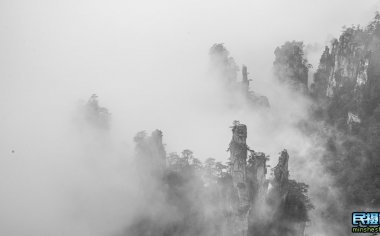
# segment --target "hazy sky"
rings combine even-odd
[[[208,64],[208,50],[215,42],[223,42],[239,64],[246,63],[254,81],[254,90],[267,95],[274,48],[289,40],[302,40],[307,44],[311,44],[315,50],[311,52],[311,61],[316,61],[324,45],[333,37],[338,36],[343,25],[366,24],[380,4],[377,0],[357,1],[336,0],[242,1],[143,1],[11,1],[1,0],[0,5],[0,127],[7,132],[1,132],[0,141],[10,140],[14,143],[21,137],[17,130],[29,125],[25,118],[46,116],[50,109],[69,109],[74,101],[87,98],[91,93],[98,93],[101,103],[110,109],[116,120],[123,120],[132,130],[129,135],[138,130],[159,128],[163,129],[167,143],[179,139],[165,129],[169,121],[184,126],[178,119],[183,116],[181,106],[188,106],[187,112],[196,119],[195,113],[199,112],[198,103],[188,101],[195,98],[202,104],[206,98],[198,96],[196,89],[207,85],[205,75]],[[192,130],[182,126],[171,126],[176,130],[184,129],[184,135],[191,136],[182,143],[175,144],[171,151],[185,148],[185,141],[191,146],[190,142],[196,134],[185,133]],[[2,147],[1,152],[7,151],[10,147]]]

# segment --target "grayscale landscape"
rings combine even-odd
[[[352,212],[378,212],[380,208],[380,12],[380,1],[308,0],[218,0],[137,1],[67,0],[0,0],[0,236],[351,236]]]

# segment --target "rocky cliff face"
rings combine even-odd
[[[348,28],[338,40],[333,40],[331,47],[331,51],[327,46],[322,56],[317,73],[315,75],[315,82],[314,89],[317,97],[322,98],[328,98],[341,97],[344,99],[352,99],[351,106],[346,108],[347,109],[346,114],[351,113],[357,116],[360,112],[360,104],[363,100],[363,91],[368,81],[368,70],[371,59],[371,53],[366,42],[359,39],[361,33],[364,33],[358,29]],[[346,97],[342,96],[343,93]]]
[[[248,74],[249,74],[246,66],[244,64],[242,67],[242,80],[240,84],[241,93],[249,105],[252,106],[268,107],[270,106],[269,101],[267,97],[256,94],[255,92],[250,90],[250,83],[251,79],[248,78]]]
[[[299,198],[299,193],[296,186],[300,183],[289,181],[289,177],[288,164],[289,156],[286,150],[282,151],[280,156],[278,165],[274,169],[274,178],[271,184],[272,188],[268,192],[268,186],[269,180],[266,179],[266,162],[267,158],[264,153],[259,153],[249,149],[246,143],[247,135],[247,126],[236,122],[232,128],[232,139],[229,147],[231,163],[231,173],[233,185],[232,197],[230,199],[234,207],[232,214],[232,228],[233,235],[240,236],[245,236],[249,235],[262,236],[280,235],[303,235],[306,218],[295,218],[291,216],[289,209],[298,216],[304,214],[304,208],[298,208],[305,202],[299,202],[293,200]],[[296,194],[298,196],[292,196],[289,192]]]
[[[247,182],[247,156],[248,150],[246,142],[247,134],[247,129],[246,125],[240,124],[235,124],[232,128],[232,139],[229,146],[231,163],[231,172],[233,184],[233,192],[234,196],[232,197],[234,209],[232,220],[233,224],[233,235],[240,236],[247,235],[248,225],[248,212],[250,208],[249,193]]]
[[[238,73],[240,69],[238,65],[235,62],[234,58],[230,56],[229,51],[225,48],[223,44],[214,44],[209,51],[210,59],[211,72],[220,80],[222,85],[225,90],[225,94],[229,96],[230,105],[233,107],[242,107],[246,104],[250,107],[269,107],[269,102],[267,98],[256,93],[250,89],[250,81],[251,81],[248,77],[248,72],[247,67],[243,65],[241,69],[242,73],[241,81],[238,78]]]
[[[366,28],[354,27],[347,28],[338,39],[333,40],[330,47],[326,47],[321,57],[319,66],[314,76],[314,82],[311,86],[311,92],[313,96],[319,100],[330,102],[334,100],[336,105],[340,106],[339,113],[332,114],[334,120],[343,119],[350,124],[355,123],[360,123],[360,117],[370,115],[380,101],[380,96],[374,91],[379,88],[380,72],[379,66],[380,64],[380,43],[379,38],[380,34],[379,21],[379,15]]]
[[[326,47],[321,57],[319,66],[314,76],[314,82],[311,86],[311,94],[315,102],[315,118],[320,121],[323,126],[324,131],[320,131],[326,140],[326,149],[322,161],[323,165],[332,177],[332,185],[340,195],[339,200],[342,207],[337,208],[332,203],[326,216],[336,225],[347,225],[351,212],[357,209],[379,209],[379,190],[380,177],[378,173],[380,148],[380,42],[380,16],[378,12],[372,22],[366,27],[357,26],[346,28],[338,39],[333,40],[330,46]],[[335,235],[348,235],[343,229],[341,233],[336,231]],[[314,119],[309,119],[314,123]]]

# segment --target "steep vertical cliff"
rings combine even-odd
[[[371,116],[380,102],[380,94],[377,92],[380,87],[380,70],[378,69],[380,64],[380,30],[379,25],[380,15],[377,14],[373,21],[365,28],[357,26],[346,28],[339,39],[334,39],[331,43],[331,47],[326,47],[321,57],[319,66],[314,76],[314,80],[311,86],[312,94],[319,102],[323,101],[329,106],[328,113],[330,121],[333,121],[341,126],[345,126],[344,122],[349,125],[361,122],[361,117]]]
[[[166,167],[166,154],[164,146],[162,140],[162,131],[158,130],[153,131],[149,137],[144,131],[140,132],[135,136],[134,140],[136,144],[136,153],[138,165],[139,166],[149,172],[148,175],[153,175],[154,177],[158,177],[162,176]]]
[[[223,44],[214,44],[211,48],[209,52],[210,58],[210,65],[212,74],[220,81],[222,86],[225,90],[225,94],[228,95],[228,101],[232,107],[244,107],[244,105],[248,105],[250,107],[269,107],[269,102],[267,98],[258,94],[251,90],[250,85],[250,81],[251,81],[248,77],[248,71],[245,65],[242,66],[242,77],[240,81],[239,78],[238,73],[240,69],[237,65],[234,59],[230,54]]]
[[[268,186],[269,180],[266,179],[266,162],[267,158],[264,153],[260,153],[249,149],[246,143],[247,135],[247,126],[236,122],[232,128],[232,139],[229,147],[231,163],[231,173],[233,185],[232,199],[234,207],[232,215],[232,221],[233,235],[275,236],[279,235],[292,236],[304,235],[305,223],[308,219],[307,212],[312,206],[307,196],[307,185],[289,179],[289,175],[288,166],[289,156],[286,150],[282,151],[277,166],[273,169],[274,173],[274,178],[271,182],[271,188],[268,192]],[[250,154],[249,159],[248,157],[248,151]]]
[[[354,26],[345,28],[340,37],[332,41],[330,46],[326,47],[321,57],[319,66],[314,76],[314,81],[311,87],[311,94],[315,103],[314,117],[323,124],[323,134],[326,141],[326,149],[322,163],[332,177],[332,185],[340,194],[339,202],[342,206],[339,210],[331,210],[325,215],[336,225],[346,225],[352,211],[359,209],[377,209],[380,205],[379,185],[380,181],[379,169],[380,161],[378,157],[380,153],[380,49],[380,14],[376,13],[375,17],[366,27]],[[339,235],[348,235],[343,230]],[[332,209],[337,206],[331,206]]]
[[[248,150],[246,142],[247,134],[247,129],[246,125],[237,123],[232,128],[232,139],[229,146],[230,153],[231,167],[231,172],[233,183],[234,190],[233,205],[234,206],[233,225],[234,225],[233,230],[234,235],[239,236],[243,236],[247,235],[248,225],[248,211],[250,207],[248,187],[247,184],[247,171],[246,173],[247,165],[247,156]]]
[[[253,107],[253,106],[268,107],[270,106],[268,98],[264,96],[259,95],[250,89],[250,81],[252,81],[252,80],[248,78],[248,70],[247,68],[244,64],[242,67],[242,80],[240,83],[241,93],[248,104]]]

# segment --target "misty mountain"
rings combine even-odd
[[[233,1],[59,1],[4,1],[0,3],[0,227],[0,235],[11,236],[69,235],[80,236],[346,236],[351,234],[353,211],[378,212],[380,207],[380,13],[371,16],[380,6],[378,0],[356,1],[333,0],[307,1],[303,0]]]

